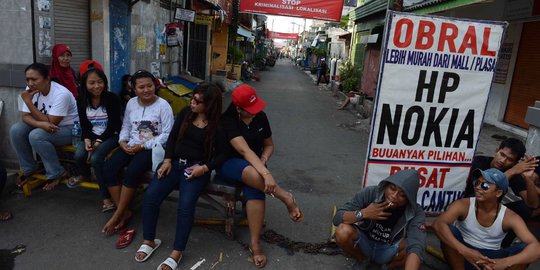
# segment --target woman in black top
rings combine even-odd
[[[177,117],[167,141],[165,152],[165,158],[153,178],[145,193],[143,208],[143,235],[144,241],[135,256],[135,261],[142,262],[148,259],[154,250],[158,248],[161,243],[160,239],[155,239],[157,221],[159,213],[159,208],[162,202],[174,188],[179,187],[179,198],[178,202],[176,234],[173,250],[169,257],[157,269],[176,269],[178,264],[182,257],[194,219],[195,207],[198,198],[210,179],[211,170],[221,165],[227,157],[226,147],[228,147],[223,130],[218,127],[222,109],[222,89],[214,84],[203,83],[194,90],[191,105],[183,109]]]
[[[256,94],[254,89],[247,85],[241,85],[232,92],[232,103],[224,114],[222,121],[227,134],[227,139],[234,149],[232,156],[223,165],[217,172],[226,181],[244,183],[243,192],[245,200],[251,239],[250,247],[255,265],[260,268],[265,267],[266,259],[259,242],[264,221],[265,205],[265,193],[281,200],[286,206],[291,220],[299,223],[302,219],[302,213],[296,204],[292,194],[279,187],[266,167],[266,163],[271,156],[274,149],[271,129],[266,115],[262,110],[266,105]]]
[[[91,174],[90,165],[94,170],[94,174],[99,185],[103,202],[102,211],[105,212],[114,210],[114,205],[103,179],[103,168],[105,157],[114,149],[118,146],[118,135],[122,126],[121,117],[121,106],[119,98],[113,93],[108,91],[108,81],[106,76],[103,71],[96,68],[91,68],[82,75],[80,94],[77,100],[77,105],[79,117],[82,129],[82,141],[77,145],[77,149],[74,156],[77,168],[81,175],[70,178],[66,184],[69,188],[74,188],[81,182],[91,180]]]

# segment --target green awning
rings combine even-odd
[[[413,6],[403,8],[407,12],[412,12],[418,14],[431,14],[440,12],[460,7],[489,1],[490,0],[430,0],[419,3]]]
[[[373,0],[361,6],[357,7],[349,12],[349,20],[355,21],[380,12],[386,12],[388,5],[388,0]]]

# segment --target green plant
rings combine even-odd
[[[347,61],[342,65],[338,67],[338,68],[340,72],[339,76],[340,76],[342,82],[343,90],[346,93],[356,90],[359,83],[360,75],[360,70],[351,63],[353,62]]]
[[[314,54],[318,57],[325,57],[327,53],[326,54],[326,49],[321,47],[317,47],[313,48],[313,54]]]
[[[231,63],[234,64],[239,64],[243,61],[244,57],[244,55],[240,48],[236,46],[230,46],[229,49],[228,55],[230,56]]]

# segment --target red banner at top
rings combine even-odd
[[[240,0],[240,12],[258,13],[305,18],[333,21],[340,21],[343,5],[343,0]]]
[[[285,33],[268,31],[268,33],[267,38],[274,39],[287,39],[294,40],[298,39],[298,34],[294,33]]]

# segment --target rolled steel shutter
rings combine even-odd
[[[528,125],[524,120],[528,106],[533,106],[535,101],[540,100],[540,69],[540,51],[537,46],[540,42],[540,22],[529,22],[523,24],[523,29],[522,31],[518,54],[513,75],[512,83],[504,118],[504,122],[527,129]]]
[[[89,16],[89,1],[85,0],[54,0],[53,2],[55,15],[54,20],[55,44],[67,44],[71,49],[73,56],[71,67],[78,72],[80,64],[85,61],[91,59],[90,23]]]

